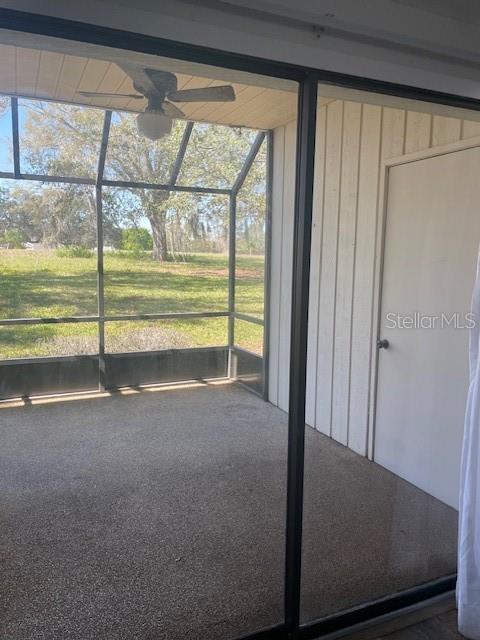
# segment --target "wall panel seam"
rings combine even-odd
[[[343,164],[343,147],[344,125],[345,111],[344,106],[345,102],[342,100],[341,107],[342,111],[340,137],[339,143],[340,147],[340,156],[338,176],[338,186],[336,208],[336,231],[334,260],[335,264],[334,286],[333,293],[333,307],[332,311],[333,321],[331,352],[331,374],[330,397],[329,428],[329,435],[333,438],[333,408],[334,388],[335,360],[336,314],[337,283],[338,277],[338,260],[339,238],[339,226],[341,203],[341,180]]]
[[[364,105],[362,102],[361,106],[359,139],[357,161],[357,175],[355,211],[354,228],[354,238],[352,264],[352,285],[350,309],[349,347],[347,403],[347,425],[346,436],[347,446],[350,446],[350,420],[351,408],[350,404],[351,396],[352,351],[353,326],[354,312],[355,284],[357,245],[358,215],[360,184],[360,173],[361,153],[364,130]]]
[[[320,227],[319,258],[319,273],[318,284],[317,307],[317,325],[316,329],[317,335],[317,347],[315,357],[315,377],[316,381],[315,385],[314,404],[314,427],[319,428],[317,413],[317,404],[318,398],[317,389],[319,382],[319,349],[318,342],[320,330],[320,315],[322,310],[320,305],[321,293],[322,264],[323,256],[323,249],[325,202],[325,185],[327,154],[327,106],[325,106],[322,121],[324,127],[323,144],[323,175],[321,201],[321,223]],[[320,384],[323,382],[320,379]]]

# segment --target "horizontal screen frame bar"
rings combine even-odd
[[[50,317],[41,318],[41,317],[28,318],[0,319],[0,326],[12,326],[31,325],[54,324],[81,323],[93,323],[101,321],[106,322],[125,322],[139,320],[167,320],[227,317],[230,315],[228,311],[215,311],[213,312],[174,312],[138,314],[129,314],[107,315],[103,316],[97,315],[82,316]]]

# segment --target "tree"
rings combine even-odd
[[[25,241],[40,242],[46,246],[55,247],[62,245],[78,244],[90,247],[96,246],[95,203],[93,189],[71,184],[60,187],[58,185],[34,183],[26,184],[13,182],[11,187],[3,189],[3,196],[0,200],[0,232],[15,231],[22,235]]]
[[[0,239],[0,243],[6,245],[10,249],[19,249],[23,248],[23,244],[24,240],[22,233],[18,230],[14,229],[11,229],[6,231]]]
[[[228,207],[225,199],[214,196],[193,197],[189,194],[149,189],[135,189],[103,188],[104,241],[117,247],[123,226],[142,226],[147,219],[152,233],[154,260],[167,260],[169,251],[177,251],[194,242],[213,236],[219,250],[226,250],[228,245]],[[54,175],[95,177],[97,167],[103,121],[103,111],[62,104],[23,101],[21,142],[23,171]],[[106,178],[114,180],[168,184],[185,126],[183,121],[175,121],[170,135],[154,143],[138,134],[134,113],[113,113],[105,170]],[[179,183],[200,186],[228,187],[232,185],[254,140],[256,131],[197,123],[194,127],[179,179]],[[64,195],[55,202],[49,187],[35,194],[36,202],[31,204],[52,214],[57,226],[49,230],[49,242],[60,242],[66,230],[75,235],[85,224],[78,226],[79,218],[83,220],[95,210],[94,192],[77,185],[69,185],[62,189]],[[239,195],[240,217],[248,210],[250,220],[255,213],[259,221],[264,219],[264,190],[261,186],[265,173],[259,163],[255,163],[253,174],[248,177],[253,189],[243,189]],[[25,196],[18,197],[26,204],[29,198]]]
[[[10,98],[7,96],[0,96],[0,117],[2,117],[8,109],[10,105]]]

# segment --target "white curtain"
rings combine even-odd
[[[461,467],[460,490],[457,601],[460,633],[473,640],[480,640],[480,357],[480,254],[479,254],[476,277],[472,299],[472,311],[475,324],[470,333],[470,383],[467,402]]]

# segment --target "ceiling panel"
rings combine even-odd
[[[0,93],[35,98],[50,99],[104,108],[133,111],[144,111],[147,101],[119,97],[95,98],[84,98],[78,91],[101,91],[117,93],[135,93],[131,79],[115,62],[111,61],[31,48],[20,47],[3,43],[0,47]],[[232,103],[177,103],[189,120],[265,129],[270,129],[293,120],[296,114],[297,97],[295,92],[249,85],[232,81],[238,99]],[[225,84],[225,80],[215,79],[183,73],[176,73],[179,88],[184,89],[213,86]]]

